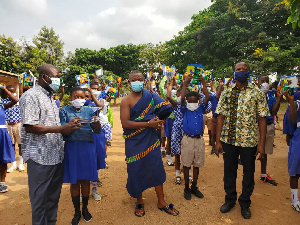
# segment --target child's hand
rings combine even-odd
[[[193,74],[191,73],[185,78],[185,82],[186,84],[190,83],[193,78]]]

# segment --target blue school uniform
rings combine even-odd
[[[99,134],[95,133],[93,133],[93,138],[96,150],[97,162],[97,170],[106,168],[105,167],[105,158],[107,158],[107,156],[105,146],[105,134],[102,129],[102,127],[101,126],[101,131]],[[96,107],[96,104],[93,102],[90,103],[84,106],[86,107],[90,107],[91,108]],[[96,111],[96,114],[98,114],[98,111]]]
[[[75,130],[72,134],[68,135],[63,135],[65,143],[64,150],[65,154],[64,163],[64,183],[76,184],[78,180],[87,180],[94,181],[98,179],[97,167],[96,146],[94,143],[93,131],[90,124],[82,124],[80,130]],[[67,123],[71,120],[76,117],[80,117],[84,119],[91,119],[95,114],[91,108],[87,107],[82,107],[79,112],[75,110],[73,106],[67,105],[62,108],[59,113],[60,117],[61,125],[63,125]]]
[[[297,125],[295,124],[290,123],[289,118],[288,120],[289,109],[289,105],[284,115],[283,122],[283,134],[291,135],[291,137],[297,128]],[[294,94],[294,98],[295,102],[296,100],[300,100],[300,94],[299,92],[295,92]]]
[[[203,116],[204,112],[206,109],[206,105],[202,102],[199,106],[197,110],[193,111],[188,110],[186,106],[182,107],[183,119],[183,132],[189,135],[202,135],[203,133],[204,125]]]
[[[295,132],[294,131],[294,135],[290,142],[288,157],[288,171],[290,176],[295,176],[300,174],[300,148],[299,150],[300,142],[300,102],[298,99],[297,102],[298,106],[297,113],[297,128]]]
[[[5,111],[2,104],[0,106],[0,163],[8,163],[16,161],[15,156],[14,148],[12,143],[11,138],[8,133],[7,130],[5,122]]]
[[[181,141],[183,137],[182,125],[183,123],[183,117],[182,108],[180,103],[177,103],[177,108],[173,111],[175,116],[175,120],[173,124],[171,136],[171,151],[172,153],[180,155],[181,151]]]
[[[215,113],[218,103],[218,99],[216,97],[216,92],[213,92],[211,93],[210,94],[211,109],[212,111],[213,117],[218,117],[218,115],[219,114]]]

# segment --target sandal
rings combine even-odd
[[[162,208],[157,208],[160,210],[165,212],[170,215],[175,216],[177,216],[179,213],[179,211],[175,209],[173,204],[168,204],[170,205],[165,206]],[[173,210],[177,211],[177,213],[173,213],[169,212],[169,210]]]
[[[181,183],[181,177],[180,176],[176,176],[175,180],[175,184],[180,185]]]
[[[135,214],[134,212],[135,216],[139,217],[143,217],[145,215],[144,206],[143,204],[137,204],[135,208],[136,209],[141,210],[144,212],[141,214],[137,214],[135,210]]]

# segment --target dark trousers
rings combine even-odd
[[[257,147],[241,147],[228,144],[222,142],[224,153],[223,157],[224,159],[224,187],[226,194],[225,199],[225,203],[233,204],[237,201],[236,183],[238,163],[239,154],[243,167],[242,193],[239,197],[239,203],[242,208],[250,207],[251,202],[250,198],[253,192],[254,188],[255,156],[256,150],[257,152]]]
[[[58,204],[62,186],[63,180],[63,163],[55,165],[42,165],[35,162],[31,160],[27,160],[27,164],[28,178],[29,194],[32,210],[32,225],[51,225],[56,223],[57,213]]]

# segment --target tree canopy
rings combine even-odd
[[[131,70],[138,69],[143,72],[152,71],[158,71],[161,64],[174,65],[182,74],[185,70],[188,63],[199,63],[205,66],[205,69],[213,69],[214,76],[221,77],[228,77],[233,71],[233,65],[239,61],[249,62],[253,75],[269,74],[275,72],[279,75],[289,75],[299,71],[300,57],[300,30],[295,27],[299,24],[299,0],[213,0],[213,4],[209,7],[192,16],[191,21],[187,26],[170,40],[163,43],[154,44],[152,43],[136,45],[132,44],[120,45],[106,49],[102,48],[95,50],[84,48],[79,48],[65,55],[63,49],[64,43],[52,28],[42,27],[38,34],[30,41],[25,40],[17,41],[4,35],[0,36],[0,69],[16,73],[21,73],[30,70],[35,74],[38,66],[44,63],[51,63],[61,68],[65,83],[70,87],[76,85],[74,76],[81,73],[88,73],[93,76],[96,70],[103,68],[106,78],[110,75],[119,76],[126,79]]]

